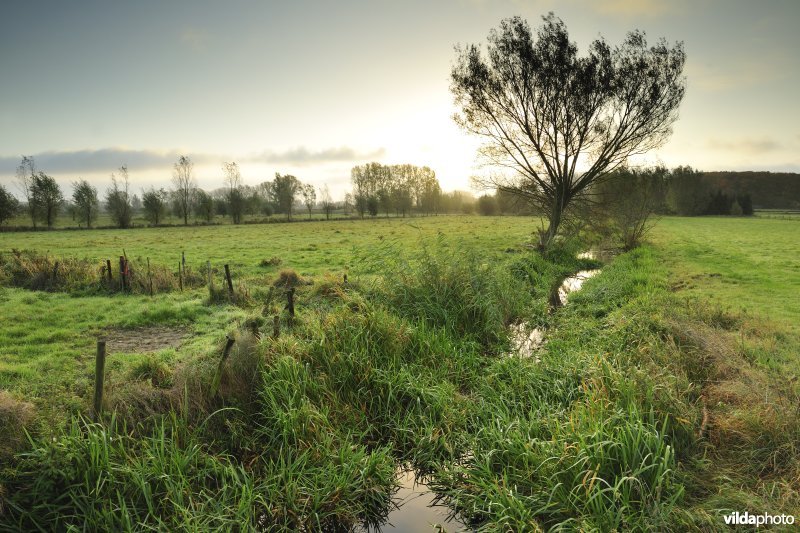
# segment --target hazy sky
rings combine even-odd
[[[16,192],[12,177],[22,155],[34,155],[39,169],[51,174],[69,191],[70,182],[83,176],[104,189],[114,169],[127,163],[135,192],[151,184],[167,187],[177,156],[187,153],[195,162],[199,185],[210,189],[221,185],[221,162],[238,160],[245,183],[255,184],[287,171],[313,184],[329,183],[338,197],[348,182],[351,166],[371,160],[432,166],[445,189],[468,189],[468,177],[475,172],[475,141],[455,127],[448,81],[456,43],[485,43],[487,33],[505,17],[521,14],[535,27],[549,10],[562,18],[581,51],[600,34],[614,46],[634,27],[645,31],[652,43],[659,37],[685,42],[687,91],[671,141],[650,159],[674,166],[685,163],[704,170],[734,169],[800,171],[800,1],[663,0],[532,1],[512,0],[392,1],[136,1],[4,1],[0,6],[0,182]]]

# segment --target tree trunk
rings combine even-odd
[[[548,220],[548,228],[544,232],[540,232],[539,249],[544,250],[550,247],[557,233],[559,227],[562,221],[563,209],[563,203],[560,199],[556,199],[549,215]]]

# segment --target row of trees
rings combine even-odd
[[[111,175],[111,186],[107,189],[102,204],[95,187],[83,179],[73,182],[73,196],[66,201],[55,179],[36,169],[33,157],[24,156],[17,170],[17,182],[24,195],[24,203],[35,229],[41,222],[51,228],[60,210],[66,205],[73,219],[91,228],[103,207],[116,226],[123,228],[130,227],[135,212],[141,212],[149,223],[159,226],[170,213],[188,224],[192,216],[208,223],[216,216],[227,216],[235,224],[243,223],[244,216],[282,214],[290,221],[298,207],[306,209],[310,218],[313,208],[319,208],[329,219],[335,209],[343,209],[346,215],[353,209],[363,218],[366,213],[377,217],[379,209],[388,214],[393,211],[404,216],[415,210],[427,214],[441,212],[470,212],[474,201],[470,194],[457,191],[444,195],[431,168],[406,165],[389,166],[373,163],[353,168],[352,176],[354,191],[345,195],[344,202],[334,202],[327,185],[318,190],[312,185],[303,183],[293,175],[276,173],[275,178],[254,186],[244,185],[237,162],[225,162],[222,166],[223,187],[209,192],[199,189],[195,178],[193,161],[182,155],[174,165],[170,190],[152,187],[141,192],[141,198],[131,192],[128,168],[124,165]],[[12,194],[0,186],[0,224],[11,218],[23,207]]]
[[[442,194],[441,188],[434,171],[426,166],[418,167],[410,164],[388,165],[374,162],[353,167],[351,171],[351,182],[353,189],[353,199],[355,208],[361,218],[368,214],[376,217],[380,210],[388,216],[393,210],[397,215],[407,216],[414,208],[425,214],[439,213]]]
[[[225,187],[210,193],[198,188],[194,175],[194,165],[188,157],[182,155],[173,167],[172,186],[170,190],[152,188],[142,191],[141,199],[131,192],[128,168],[124,165],[111,175],[111,186],[106,190],[103,205],[115,225],[124,228],[131,226],[134,211],[140,209],[150,224],[159,225],[170,212],[188,224],[192,215],[204,221],[211,221],[215,215],[226,215],[231,217],[234,223],[241,223],[245,214],[260,214],[285,213],[290,220],[299,198],[310,212],[317,204],[316,188],[309,184],[303,184],[295,176],[276,174],[274,181],[266,181],[255,187],[243,186],[238,164],[234,162],[224,163],[222,168]],[[33,157],[24,156],[16,171],[17,183],[25,198],[23,205],[8,191],[0,185],[0,225],[24,209],[30,217],[34,229],[40,224],[52,227],[59,212],[67,203],[59,185],[53,177],[37,170]],[[73,182],[73,193],[69,203],[69,211],[74,219],[90,228],[102,209],[97,189],[84,179]],[[321,205],[329,217],[334,204],[326,185],[321,192]]]

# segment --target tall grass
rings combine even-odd
[[[164,404],[154,401],[140,424],[135,421],[135,402],[119,417],[98,425],[76,417],[57,439],[37,439],[0,478],[7,499],[0,526],[47,529],[338,530],[381,524],[391,509],[398,465],[409,464],[431,476],[431,485],[473,526],[487,530],[680,530],[719,527],[721,512],[751,500],[760,508],[793,510],[797,504],[798,420],[795,395],[755,368],[735,368],[747,357],[724,336],[731,322],[707,310],[681,308],[667,292],[664,276],[647,247],[621,256],[554,314],[547,311],[550,287],[575,270],[593,266],[566,246],[545,256],[529,252],[492,265],[441,240],[411,256],[387,245],[365,269],[382,275],[347,284],[332,276],[315,285],[297,285],[298,311],[291,329],[286,322],[279,338],[238,333],[236,349],[224,366],[219,394],[212,397],[208,383],[219,356],[203,357],[171,372],[147,359],[130,371],[147,390],[162,390]],[[547,322],[548,342],[533,359],[507,356],[507,326],[517,320]],[[757,403],[747,386],[775,394],[773,403]],[[250,316],[245,323],[263,327],[262,316]],[[713,484],[705,480],[712,468],[721,469]],[[711,423],[703,430],[704,410],[711,410]],[[271,299],[263,313],[277,312]]]

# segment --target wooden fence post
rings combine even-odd
[[[206,261],[207,275],[207,283],[209,295],[209,300],[211,303],[214,299],[214,286],[212,274],[212,270],[210,261]]]
[[[233,300],[234,298],[234,290],[231,276],[229,266],[230,265],[226,264],[224,266],[226,280],[229,294],[231,299]]]
[[[279,338],[280,332],[280,319],[279,315],[274,315],[273,320],[273,338],[275,339]]]
[[[294,298],[295,288],[291,287],[287,294],[287,307],[289,314],[288,324],[291,328],[293,325],[293,320],[295,313]]]
[[[147,261],[147,272],[149,283],[149,290],[150,296],[153,296],[153,284],[151,271],[150,266],[150,261],[148,256]]]
[[[110,258],[106,260],[107,271],[108,281],[112,283],[113,278],[112,273],[111,263]]]
[[[183,278],[181,266],[181,263],[179,262],[178,270],[179,282],[179,286],[181,293],[183,290]]]
[[[259,329],[258,324],[255,320],[251,324],[251,332],[254,337],[256,340],[260,340],[261,337]]]
[[[95,383],[93,410],[95,419],[99,421],[102,413],[102,408],[104,381],[104,369],[106,354],[106,341],[104,340],[98,339],[97,343]]]
[[[221,380],[221,376],[225,362],[228,357],[235,340],[229,336],[226,336],[226,344],[216,372],[213,379],[211,389],[211,393],[212,397],[216,397],[217,393],[218,393]]]
[[[126,260],[124,256],[120,256],[119,259],[120,272],[121,284],[121,289],[124,293],[126,289]]]

